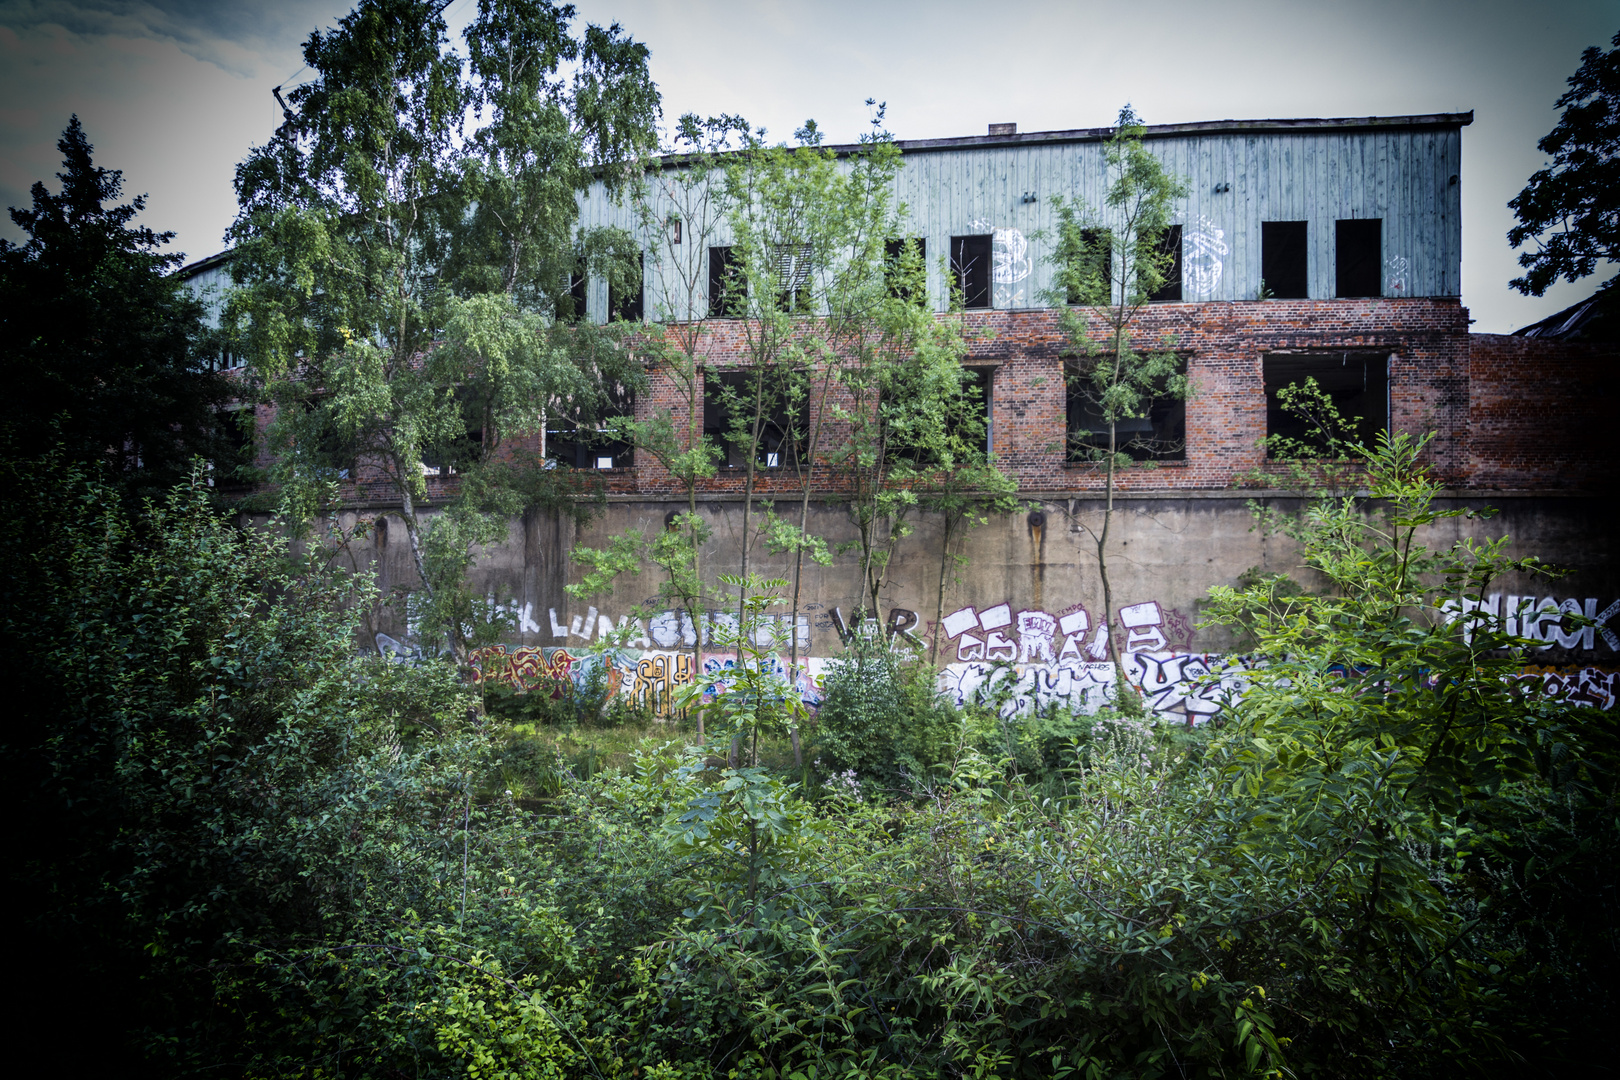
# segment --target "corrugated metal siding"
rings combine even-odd
[[[1254,300],[1261,286],[1261,222],[1306,220],[1309,250],[1308,285],[1310,299],[1335,296],[1335,221],[1346,218],[1379,218],[1383,220],[1381,261],[1386,295],[1453,297],[1460,293],[1460,185],[1450,183],[1460,168],[1460,128],[1452,126],[1362,128],[1305,132],[1250,130],[1150,138],[1147,145],[1173,173],[1188,180],[1189,191],[1175,218],[1184,225],[1185,300]],[[997,256],[1014,269],[994,286],[996,308],[1046,306],[1040,296],[1054,281],[1047,258],[1056,224],[1050,201],[1055,194],[1102,209],[1108,185],[1103,143],[1096,141],[922,150],[906,153],[896,195],[910,210],[907,234],[928,239],[930,292],[942,308],[947,293],[940,263],[952,236],[998,230]],[[582,200],[582,224],[636,228],[630,208],[610,204],[598,186]],[[1191,268],[1201,258],[1211,287],[1201,295]],[[594,283],[591,306],[595,314],[605,310],[605,289]],[[1022,240],[1030,271],[1021,277],[1017,246]],[[1024,192],[1034,192],[1037,203],[1021,202]],[[708,242],[725,243],[729,238],[723,231]],[[648,314],[658,306],[649,289]],[[688,253],[702,259],[706,253],[689,246]]]

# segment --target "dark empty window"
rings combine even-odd
[[[951,238],[950,259],[955,288],[960,289],[963,307],[969,309],[990,308],[991,301],[992,236],[987,235],[955,236]]]
[[[225,486],[239,486],[247,481],[246,471],[255,463],[256,414],[250,406],[236,409],[226,409],[216,412],[214,428],[219,455],[210,463],[211,471],[210,482]]]
[[[1075,268],[1081,280],[1068,282],[1066,290],[1066,302],[1071,305],[1084,304],[1088,298],[1082,295],[1082,285],[1094,277],[1099,280],[1104,288],[1111,294],[1112,278],[1112,255],[1111,236],[1108,230],[1099,228],[1088,228],[1081,231],[1082,248],[1076,255],[1078,263]]]
[[[1263,374],[1267,405],[1267,436],[1287,438],[1326,453],[1332,450],[1332,441],[1346,436],[1314,397],[1326,400],[1341,420],[1353,423],[1353,437],[1369,444],[1388,424],[1388,356],[1384,353],[1339,352],[1312,354],[1272,354],[1263,359]],[[1320,394],[1296,398],[1295,408],[1286,407],[1281,393],[1287,386],[1305,387],[1307,380],[1313,380]]]
[[[983,428],[983,447],[987,455],[993,451],[992,394],[995,368],[988,366],[964,367],[963,395],[967,400],[964,418],[960,424],[959,433],[965,436],[973,436],[977,442],[977,428],[981,423]]]
[[[1177,224],[1168,226],[1161,238],[1158,249],[1161,254],[1169,256],[1162,285],[1148,297],[1151,302],[1173,302],[1182,300],[1183,255],[1182,226]]]
[[[644,254],[638,254],[635,278],[634,282],[621,287],[610,282],[609,299],[609,309],[612,317],[629,322],[641,322],[643,318],[644,275],[645,265]]]
[[[609,469],[630,467],[633,463],[632,445],[626,442],[612,438],[604,426],[608,417],[634,416],[634,397],[621,386],[616,385],[607,393],[607,400],[601,419],[590,420],[564,414],[548,416],[545,456],[561,465],[581,469]]]
[[[761,468],[797,468],[798,442],[789,397],[800,403],[804,400],[803,387],[794,395],[791,383],[803,378],[795,373],[781,372],[765,377],[764,385],[758,384],[753,370],[733,370],[721,372],[707,372],[704,377],[704,435],[722,451],[721,468],[747,468],[748,445],[754,441],[757,420],[757,446],[756,465]]]
[[[1349,298],[1378,296],[1382,295],[1381,278],[1381,219],[1348,219],[1336,221],[1336,296]]]
[[[1186,435],[1185,402],[1183,398],[1164,393],[1148,398],[1141,417],[1123,417],[1115,420],[1114,435],[1116,449],[1139,461],[1185,460]],[[1088,358],[1068,361],[1065,374],[1067,387],[1066,460],[1073,462],[1093,461],[1106,454],[1110,439],[1109,424],[1103,413],[1091,374],[1099,360]],[[1184,360],[1179,369],[1185,374]]]
[[[920,305],[926,297],[926,238],[921,238],[889,239],[885,244],[885,280],[892,296],[902,297]],[[915,255],[913,260],[907,258],[907,248],[914,245]]]
[[[1302,299],[1308,297],[1308,273],[1307,223],[1303,221],[1270,221],[1262,223],[1262,283],[1269,296],[1281,299]]]
[[[733,246],[709,247],[709,317],[740,317],[747,286],[742,278],[741,261]]]
[[[580,259],[569,276],[568,291],[564,296],[559,297],[557,305],[557,321],[565,323],[575,323],[585,319],[587,312],[587,292],[588,280],[585,261]]]

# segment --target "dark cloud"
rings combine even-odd
[[[298,47],[315,27],[330,25],[350,7],[337,0],[287,0],[278,4],[247,0],[0,0],[0,25],[23,33],[57,26],[82,37],[143,38],[172,42],[188,55],[245,78],[262,73],[263,65],[277,66],[297,57]]]

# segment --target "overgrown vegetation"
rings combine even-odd
[[[1005,709],[1006,679],[962,711],[938,700],[926,672],[875,635],[857,638],[828,681],[813,781],[786,766],[794,694],[757,647],[725,683],[693,690],[716,734],[745,736],[743,761],[709,759],[670,725],[638,747],[590,717],[507,719],[438,660],[414,669],[354,655],[351,612],[369,587],[268,533],[242,533],[215,517],[198,482],[132,518],[109,490],[57,465],[7,477],[6,533],[5,636],[27,704],[5,757],[14,789],[27,792],[24,857],[11,869],[29,940],[52,941],[59,964],[123,997],[116,1053],[164,1075],[225,1066],[244,1075],[928,1076],[1547,1075],[1602,1066],[1597,1032],[1615,1007],[1616,729],[1611,714],[1568,706],[1516,677],[1516,641],[1475,613],[1466,636],[1449,618],[1502,573],[1536,571],[1487,542],[1426,549],[1419,534],[1439,518],[1414,440],[1397,437],[1365,450],[1370,495],[1317,501],[1300,531],[1307,561],[1332,588],[1217,590],[1212,617],[1247,631],[1267,660],[1219,728],[1171,729],[1108,712],[1085,718]],[[756,617],[787,582],[736,582]]]

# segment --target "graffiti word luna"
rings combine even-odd
[[[603,640],[617,632],[626,633],[624,645],[631,648],[650,649],[690,649],[699,644],[708,645],[720,640],[735,641],[738,624],[735,612],[709,611],[700,614],[700,625],[695,625],[689,612],[671,610],[662,612],[645,620],[621,616],[616,624],[592,605],[583,616],[575,615],[566,623],[559,621],[555,607],[549,610],[551,636],[558,639]],[[796,627],[799,653],[808,654],[811,644],[809,615],[799,615],[796,623],[791,615],[762,616],[754,632],[754,644],[764,648],[788,648]]]

